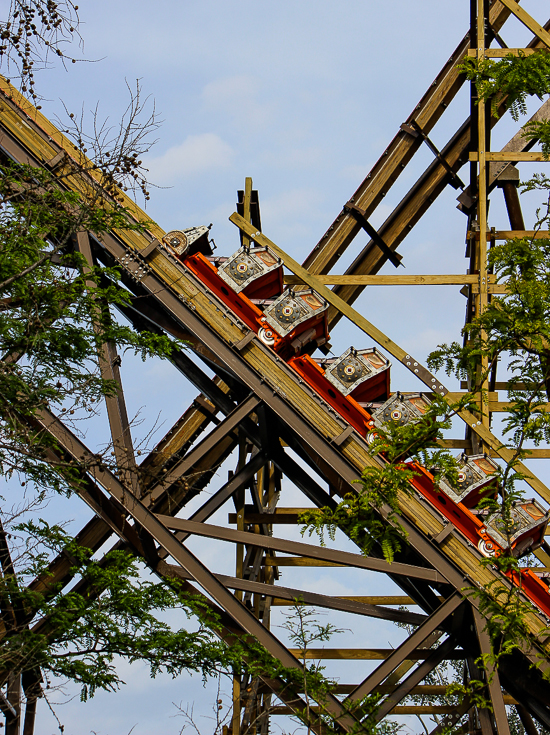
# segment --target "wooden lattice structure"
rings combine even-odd
[[[369,557],[285,538],[285,528],[298,522],[299,509],[276,506],[283,475],[315,506],[334,506],[339,496],[356,492],[363,469],[376,463],[365,439],[324,396],[320,395],[202,280],[161,245],[166,232],[152,225],[148,233],[112,232],[99,240],[87,233],[77,233],[74,245],[92,262],[119,266],[124,284],[137,297],[125,314],[138,329],[160,330],[187,340],[194,352],[173,355],[176,367],[200,394],[151,454],[137,465],[114,348],[106,346],[105,375],[120,382],[121,392],[106,401],[119,474],[97,466],[86,485],[75,488],[96,515],[76,536],[81,545],[97,551],[111,538],[140,555],[158,576],[183,578],[187,590],[207,597],[223,622],[222,634],[229,643],[236,636],[251,635],[287,667],[300,668],[297,652],[288,649],[270,628],[270,608],[301,598],[306,605],[410,625],[414,630],[396,650],[352,649],[348,656],[381,662],[371,673],[331,694],[325,704],[345,733],[358,725],[342,703],[342,695],[352,702],[378,690],[384,695],[376,718],[420,712],[418,707],[399,704],[411,693],[439,693],[421,683],[441,661],[462,657],[470,677],[482,676],[473,661],[490,647],[475,597],[467,599],[460,592],[467,586],[487,587],[499,574],[494,568],[480,565],[481,551],[420,491],[403,500],[401,521],[410,542],[391,566],[377,553]],[[286,266],[285,284],[310,288],[329,304],[328,325],[332,331],[343,314],[388,356],[407,367],[427,388],[452,401],[458,396],[351,306],[369,284],[455,284],[465,286],[469,318],[481,312],[493,293],[503,293],[487,269],[487,243],[526,234],[514,177],[514,162],[543,160],[518,133],[501,152],[490,152],[490,130],[497,122],[483,105],[472,104],[471,114],[441,150],[437,150],[428,136],[465,80],[455,68],[463,57],[496,58],[518,49],[489,48],[512,13],[534,33],[525,54],[550,46],[550,20],[543,29],[512,0],[472,0],[472,27],[368,175],[301,266],[262,233],[258,195],[248,178],[232,221],[240,230],[242,244],[269,248]],[[423,712],[438,711],[451,726],[469,712],[469,732],[509,734],[505,704],[516,705],[527,732],[536,732],[535,721],[550,729],[550,688],[543,675],[548,669],[547,612],[531,597],[532,609],[527,621],[534,641],[501,662],[500,670],[487,687],[493,710],[478,708],[467,700],[459,707],[420,708]],[[399,264],[398,247],[448,184],[462,190],[458,199],[467,219],[469,275],[377,276],[386,260]],[[69,140],[2,79],[0,115],[0,156],[54,171],[75,152]],[[342,598],[289,588],[278,583],[278,569],[287,562],[312,568],[326,563],[370,570],[389,576],[404,592],[399,598],[360,596]],[[290,713],[303,706],[299,692],[289,693],[277,679],[234,680],[234,713],[228,733],[268,733],[273,715]],[[503,409],[497,393],[506,386],[493,375],[485,383],[478,414],[463,411],[465,438],[445,441],[448,447],[509,459],[510,455],[490,429],[490,414]],[[423,144],[434,152],[433,161],[378,231],[368,219],[411,159]],[[237,567],[234,576],[214,574],[185,545],[190,534],[233,543]],[[29,697],[22,713],[20,681],[12,681],[0,703],[10,735],[33,733],[36,698]],[[43,408],[39,416],[40,424],[75,461],[93,457],[91,451],[54,415]],[[216,466],[235,455],[235,471],[225,484],[206,495],[198,510],[188,517],[185,506],[210,486]],[[488,195],[500,188],[504,193],[511,229],[496,229],[487,222]],[[371,239],[342,276],[329,274],[358,234],[366,231]],[[62,555],[51,563],[51,584],[69,584],[70,561]],[[550,489],[528,470],[528,483],[546,508],[550,502]],[[209,517],[232,500],[228,527],[208,524]],[[470,187],[463,186],[457,172],[470,160]],[[541,570],[550,567],[550,556],[538,549]],[[146,217],[130,200],[125,202],[138,220]],[[217,373],[214,381],[205,373],[201,361]],[[549,457],[549,450],[534,450],[532,457]],[[423,611],[392,608],[396,603]],[[289,448],[312,473],[292,458]],[[547,115],[547,102],[536,117]]]

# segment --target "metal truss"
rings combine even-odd
[[[485,587],[497,579],[504,586],[511,584],[494,569],[481,565],[481,554],[429,503],[418,495],[402,501],[400,521],[409,541],[390,566],[376,546],[368,556],[284,538],[284,529],[298,522],[300,509],[278,507],[282,478],[292,482],[314,507],[332,507],[346,493],[356,493],[363,469],[376,464],[365,441],[187,269],[175,263],[157,247],[163,231],[155,225],[148,234],[110,233],[99,239],[87,233],[75,233],[74,244],[91,264],[117,265],[134,299],[123,311],[136,329],[167,333],[188,341],[193,353],[173,352],[172,363],[200,394],[152,452],[139,463],[133,447],[115,345],[102,346],[102,374],[118,383],[120,390],[106,401],[117,474],[107,469],[59,418],[42,408],[33,427],[56,439],[57,453],[51,452],[50,461],[71,460],[84,469],[74,489],[95,515],[75,538],[84,547],[97,551],[108,542],[139,555],[160,578],[179,581],[184,591],[197,595],[220,617],[222,638],[229,643],[249,635],[288,668],[301,670],[300,652],[289,649],[270,629],[271,608],[301,600],[304,604],[412,626],[410,635],[396,648],[311,651],[307,654],[381,661],[357,683],[339,685],[321,704],[343,732],[355,731],[365,713],[347,707],[374,692],[383,695],[375,715],[377,721],[394,714],[438,713],[445,716],[433,734],[469,715],[468,732],[509,735],[505,705],[514,704],[527,732],[536,732],[534,720],[550,728],[550,688],[544,676],[548,668],[547,618],[533,606],[528,622],[531,637],[521,649],[504,658],[488,680],[475,661],[491,649],[475,596],[465,595],[466,590]],[[462,190],[459,201],[467,216],[472,276],[457,280],[467,288],[468,314],[477,314],[495,291],[485,267],[487,241],[500,235],[488,228],[486,201],[491,189],[503,188],[512,230],[524,229],[509,164],[529,154],[523,141],[516,135],[492,168],[487,135],[496,122],[480,104],[439,152],[428,136],[463,82],[455,67],[465,55],[489,56],[488,46],[518,7],[512,0],[489,2],[472,0],[472,27],[407,121],[301,267],[261,234],[258,196],[248,178],[233,217],[243,242],[269,242],[291,270],[287,283],[308,283],[323,293],[329,283],[330,323],[334,327],[343,314],[378,341],[438,393],[448,393],[425,369],[350,307],[388,259],[399,265],[398,246],[448,184]],[[49,166],[71,147],[62,134],[1,79],[0,156],[38,167]],[[288,563],[312,567],[325,563],[366,570],[392,578],[404,595],[337,597],[279,585],[279,570]],[[268,677],[251,680],[235,677],[233,719],[226,735],[268,734],[270,717],[302,711],[304,693]],[[410,706],[401,704],[411,694],[441,694],[436,687],[421,683],[442,661],[463,659],[465,678],[485,680],[490,709],[466,700],[458,707]],[[32,735],[41,674],[33,670],[20,677],[0,674],[7,691],[0,698],[8,735]],[[428,144],[435,158],[380,229],[374,231],[368,219],[422,144]],[[213,573],[185,544],[190,537],[203,537],[234,545],[236,561],[234,576]],[[466,433],[454,446],[498,452],[500,443],[490,430],[490,404],[477,416],[465,415]],[[31,589],[49,594],[72,582],[73,561],[62,553],[50,563],[49,574],[32,582]],[[46,620],[35,621],[32,609],[21,616],[8,601],[0,601],[4,636],[15,626],[29,625],[48,634]],[[343,277],[330,277],[329,272],[363,229],[370,238]],[[223,485],[207,495],[217,469],[232,456],[235,470]],[[208,522],[230,500],[235,506],[227,527]],[[4,534],[0,528],[0,564],[4,575],[12,568]],[[543,30],[518,17],[536,32],[529,50],[549,44]],[[531,486],[548,502],[550,491],[530,472]],[[472,179],[466,189],[457,172],[470,159]],[[198,496],[205,501],[189,516],[186,506]],[[379,510],[388,524],[393,522],[390,507]],[[313,722],[314,732],[323,733],[321,717]],[[394,608],[396,600],[416,610]],[[484,388],[495,391],[495,375]],[[213,381],[204,370],[205,366],[217,374]]]

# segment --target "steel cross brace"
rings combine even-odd
[[[236,599],[206,567],[167,529],[165,525],[106,468],[99,466],[94,471],[95,478],[114,500],[118,502],[134,520],[138,526],[143,527],[167,553],[201,586],[205,593],[231,617],[246,634],[254,638],[287,668],[301,670],[301,664],[275,636],[261,624],[253,614]],[[80,440],[51,413],[42,408],[36,419],[48,433],[54,438],[65,453],[79,464],[83,461],[93,464],[94,456]],[[329,694],[323,704],[327,711],[346,732],[354,726],[354,718],[344,710],[339,700]],[[87,493],[79,493],[84,501],[97,513],[96,504],[91,504]],[[124,538],[118,529],[118,534]]]

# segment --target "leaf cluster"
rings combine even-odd
[[[99,689],[115,691],[122,682],[115,665],[117,656],[121,656],[130,661],[143,661],[148,664],[153,677],[163,671],[175,676],[183,671],[198,672],[205,678],[241,659],[237,651],[217,639],[206,623],[199,625],[198,630],[190,632],[184,628],[174,630],[160,618],[167,610],[180,609],[189,615],[197,613],[197,604],[175,587],[146,579],[135,558],[126,551],[112,550],[99,562],[93,559],[90,551],[82,548],[58,526],[51,526],[42,521],[22,523],[15,529],[26,534],[29,543],[38,541],[43,549],[62,550],[73,559],[75,584],[69,591],[58,590],[48,594],[25,587],[13,576],[4,576],[0,585],[0,597],[4,602],[9,599],[19,611],[18,625],[8,626],[0,642],[0,671],[16,673],[40,668],[46,677],[55,676],[67,678],[80,684],[82,700],[92,696]],[[47,575],[47,554],[31,555],[29,566],[20,570],[19,580],[32,574]]]
[[[41,408],[48,406],[78,419],[94,412],[94,406],[104,395],[111,395],[118,389],[114,383],[102,377],[100,359],[102,345],[111,342],[144,358],[150,355],[169,357],[174,346],[167,338],[150,333],[138,333],[112,319],[111,307],[129,305],[131,294],[119,284],[120,272],[115,268],[89,267],[81,255],[70,250],[73,232],[83,229],[99,235],[114,228],[141,229],[142,225],[133,222],[124,208],[61,189],[49,173],[14,164],[0,165],[0,350],[4,360],[0,365],[0,474],[9,477],[15,472],[43,488],[53,487],[58,491],[64,484],[56,469],[44,461],[45,452],[53,446],[50,437],[33,428],[32,421]],[[75,479],[70,467],[60,466],[61,470]]]
[[[517,121],[520,115],[527,112],[526,100],[530,96],[536,96],[542,100],[544,95],[550,93],[550,54],[543,51],[525,56],[520,50],[519,55],[509,54],[500,60],[467,58],[458,66],[458,70],[466,75],[467,79],[476,85],[479,100],[486,102],[491,100],[491,112],[495,117],[499,117],[499,109],[503,106],[510,111],[513,119]]]

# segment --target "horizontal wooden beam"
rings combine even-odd
[[[460,392],[454,391],[456,392],[451,392],[447,393],[447,396],[451,402],[458,402],[462,398],[470,394],[467,392]],[[485,397],[490,401],[498,402],[498,393],[495,391],[486,391]]]
[[[391,710],[388,714],[399,715],[423,715],[436,714],[454,714],[456,711],[456,706],[436,705],[398,705]],[[281,706],[270,707],[269,713],[272,715],[290,715],[295,713],[289,707]],[[504,704],[517,704],[516,700],[505,694],[504,699]],[[322,710],[316,706],[312,706],[311,711],[318,713]]]
[[[475,284],[479,282],[479,275],[448,274],[438,275],[434,274],[414,275],[329,275],[316,276],[319,282],[325,285],[361,285],[365,286],[372,285],[460,285]],[[295,275],[284,275],[284,284],[295,285],[303,284],[304,280]]]
[[[542,152],[525,152],[500,151],[496,152],[487,152],[485,155],[486,160],[492,162],[548,162],[548,159],[545,158]],[[478,162],[478,153],[472,151],[469,155],[470,162]]]
[[[485,49],[483,53],[486,58],[503,58],[510,55],[515,56],[523,55],[528,56],[543,51],[544,53],[548,49],[541,48],[537,49],[525,48],[496,48],[492,49]],[[469,49],[467,53],[468,57],[477,57],[477,49]]]
[[[494,391],[507,391],[511,384],[507,381],[495,381]],[[518,390],[530,390],[534,388],[536,384],[522,382],[518,382],[513,386]],[[461,381],[460,384],[461,390],[468,390],[468,385],[467,381]]]
[[[307,649],[304,657],[304,653],[301,649],[293,648],[288,648],[289,652],[299,659],[334,660],[384,660],[394,653],[394,649],[389,649],[375,648],[371,649],[363,648],[313,648]],[[407,656],[407,660],[424,660],[433,654],[433,650],[429,649],[418,649]],[[459,650],[455,650],[448,656],[449,660],[462,660],[465,655],[463,651]]]
[[[496,230],[487,232],[487,240],[499,240],[522,239],[526,238],[535,239],[550,239],[550,231],[546,230]],[[475,231],[468,231],[467,235],[467,239],[472,239],[479,240],[479,232]]]
[[[339,563],[320,560],[309,557],[275,557],[267,555],[265,558],[265,564],[269,566],[286,567],[342,567],[347,565]]]
[[[346,600],[368,604],[385,606],[400,605],[398,606],[414,605],[418,604],[412,598],[404,595],[384,596],[337,596],[336,599]],[[279,598],[275,598],[272,604],[279,606],[290,606],[295,605],[295,602],[290,601]]]

